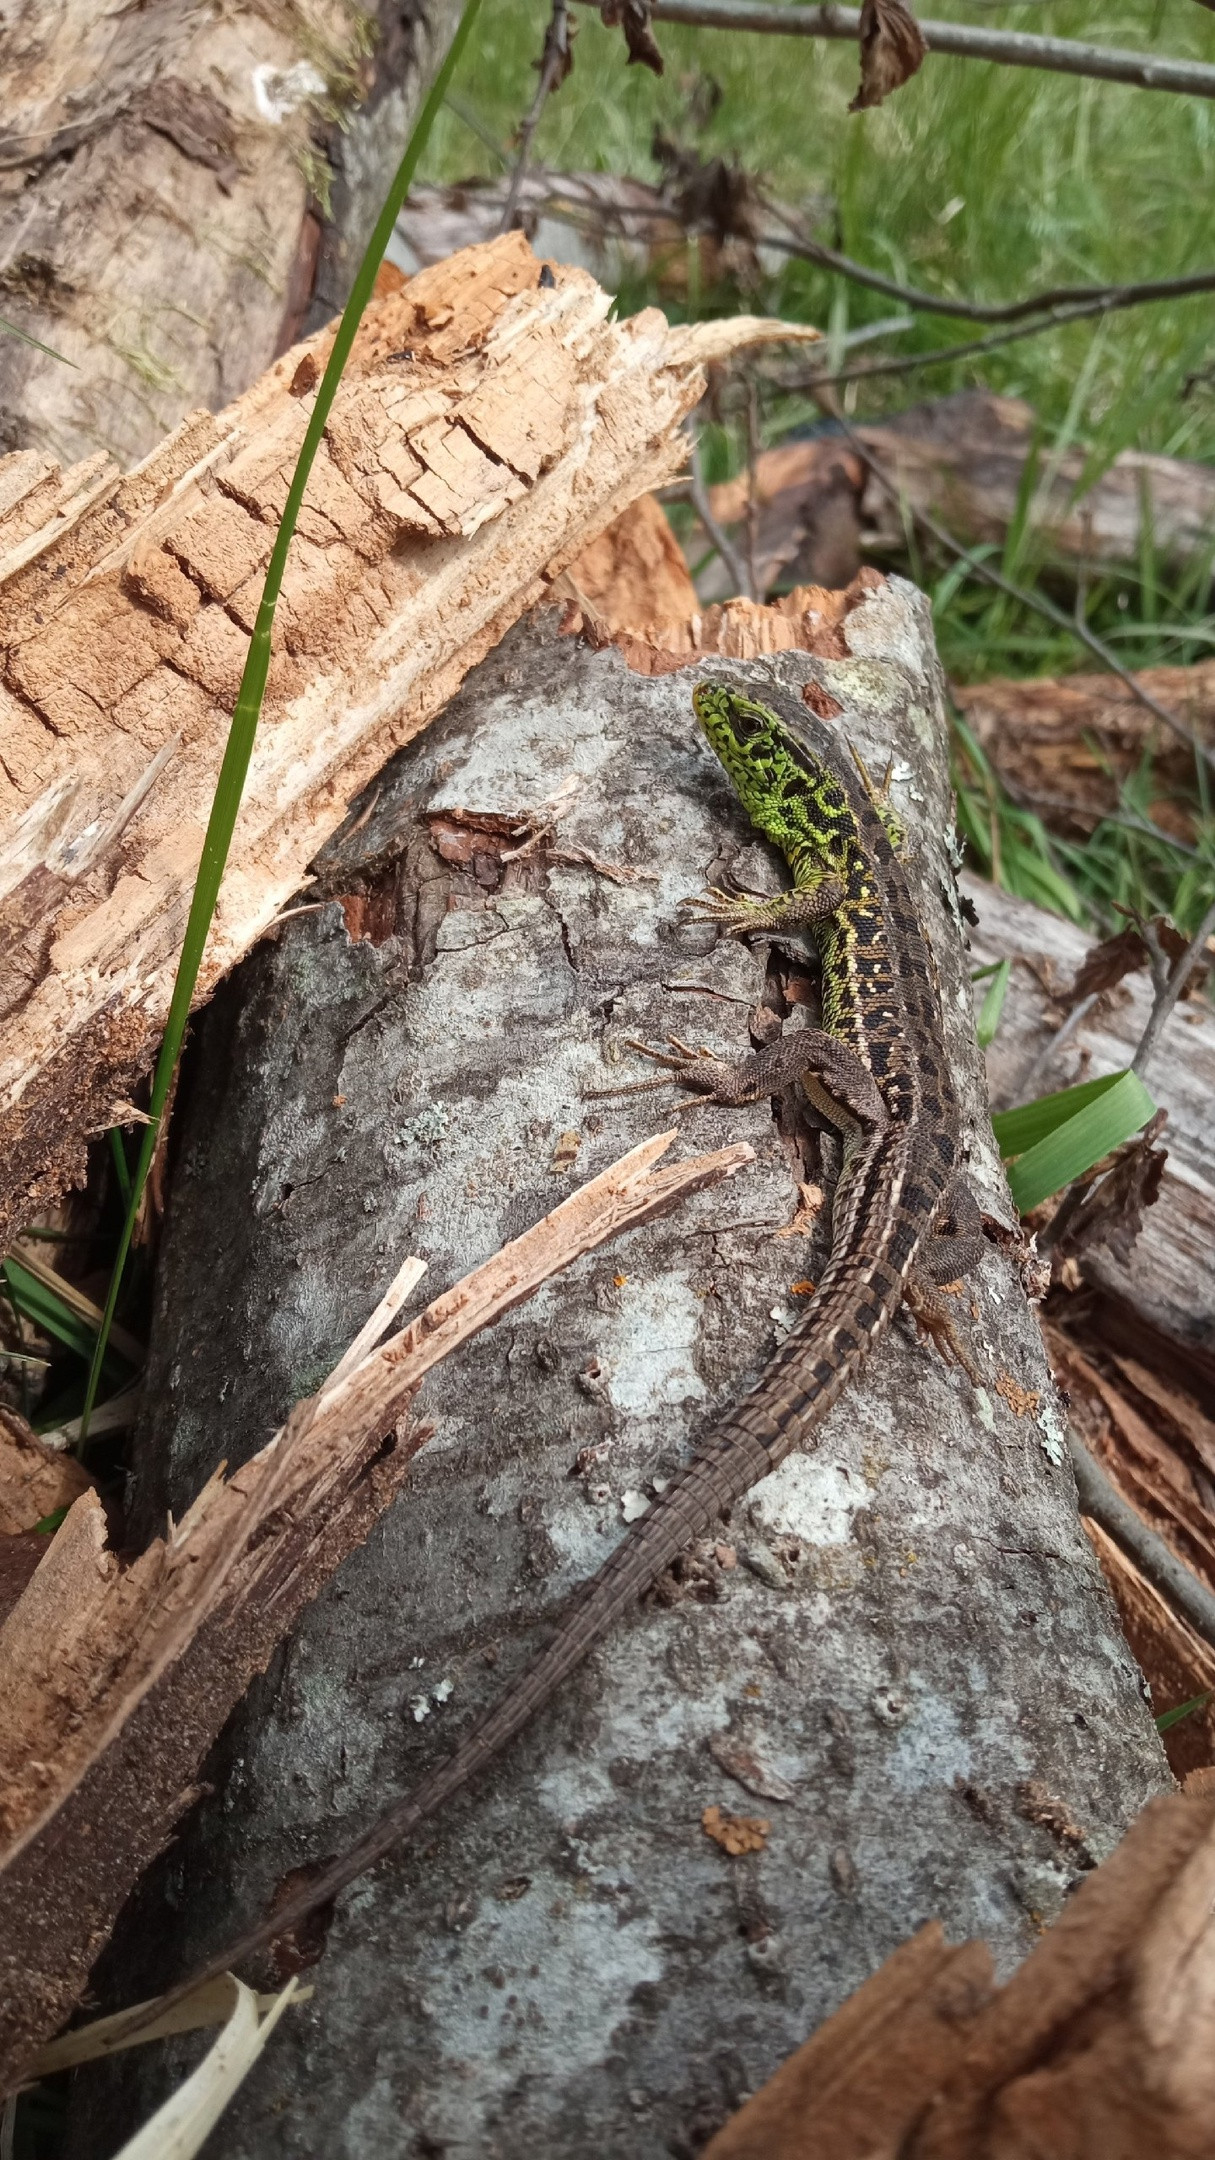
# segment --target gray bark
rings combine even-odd
[[[1078,1860],[1016,1811],[1021,1780],[1045,1782],[1102,1856],[1167,1775],[1140,1685],[1077,1516],[1060,1410],[1009,1251],[992,1245],[958,1317],[991,1382],[980,1395],[899,1322],[818,1435],[736,1509],[716,1554],[705,1547],[677,1593],[646,1602],[509,1754],[434,1827],[345,1897],[330,1928],[311,2003],[287,2017],[211,2144],[229,2160],[450,2153],[652,2157],[693,2152],[792,2047],[926,1917],[990,1940],[1005,1971],[1067,1896]],[[579,1131],[578,1178],[669,1121],[666,1096],[589,1104],[582,1091],[637,1074],[626,1036],[744,1050],[763,957],[676,922],[676,901],[731,864],[748,884],[775,874],[691,721],[688,672],[647,680],[555,633],[551,617],[515,629],[426,735],[398,756],[320,863],[321,888],[382,941],[352,940],[336,905],[296,917],[223,988],[203,1020],[183,1099],[136,1488],[145,1525],[192,1493],[218,1459],[247,1455],[336,1358],[409,1248],[427,1255],[434,1290],[550,1207],[570,1175],[550,1167],[561,1134]],[[207,1771],[215,1789],[138,1895],[99,1980],[105,2005],[133,1999],[221,1945],[290,1871],[336,1851],[421,1772],[523,1663],[639,1503],[759,1370],[824,1257],[824,1230],[782,1238],[798,1197],[789,1146],[767,1106],[693,1112],[691,1144],[751,1139],[754,1169],[577,1268],[441,1373],[418,1407],[437,1427],[406,1491],[235,1716]],[[894,798],[911,826],[911,868],[943,973],[949,1052],[964,1088],[975,1187],[996,1218],[1010,1209],[992,1143],[943,835],[949,824],[943,714],[927,602],[894,580],[846,619],[850,658],[713,663],[756,680],[819,681],[846,709],[841,726],[879,770],[894,747]],[[656,878],[620,886],[582,865],[442,861],[419,817],[428,807],[518,812],[574,771],[585,784],[557,839]],[[195,2040],[81,2075],[71,2153],[112,2150],[121,2113],[144,2114],[200,2048]],[[700,1826],[707,1805],[771,1822],[764,1850],[730,1859]]]

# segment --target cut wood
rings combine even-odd
[[[143,466],[124,478],[103,455],[63,474],[30,451],[0,464],[0,1239],[80,1172],[86,1135],[116,1122],[154,1051],[167,1003],[225,734],[274,532],[331,332],[297,347],[223,414],[192,414]],[[287,571],[263,720],[199,989],[202,998],[275,918],[359,788],[433,714],[521,611],[632,499],[675,471],[685,453],[679,423],[703,389],[702,362],[775,337],[806,340],[817,333],[743,318],[673,330],[656,311],[613,323],[609,297],[577,269],[544,283],[527,242],[515,233],[424,273],[407,288],[373,301],[317,461]]]
[[[485,1777],[281,1951],[313,1961],[314,2001],[283,2027],[224,2124],[228,2160],[409,2147],[565,2156],[693,2152],[795,2043],[931,1911],[1015,1961],[1077,1879],[1076,1853],[1015,1804],[1021,1782],[1041,1779],[1103,1854],[1165,1774],[1147,1706],[1076,1516],[1061,1417],[1011,1249],[993,1244],[957,1306],[958,1325],[991,1377],[980,1398],[901,1322],[828,1421],[678,1566]],[[808,973],[679,920],[678,901],[713,876],[763,886],[777,874],[693,725],[688,696],[716,641],[771,656],[710,662],[739,680],[803,687],[879,771],[893,747],[895,802],[911,826],[910,873],[944,975],[945,1048],[963,1091],[971,1173],[989,1211],[1012,1222],[988,1126],[943,834],[949,825],[946,727],[927,602],[904,583],[879,580],[788,612],[724,608],[676,650],[603,645],[575,602],[515,628],[433,725],[383,771],[315,866],[314,896],[341,903],[286,920],[203,1015],[182,1100],[142,1427],[131,1458],[136,1521],[156,1529],[215,1468],[254,1449],[364,1316],[402,1248],[423,1253],[441,1285],[542,1210],[575,1163],[592,1170],[665,1121],[666,1094],[587,1099],[650,1072],[628,1044],[670,1034],[732,1052],[811,992]],[[823,1266],[827,1178],[813,1139],[762,1104],[688,1111],[699,1146],[749,1141],[756,1159],[739,1179],[581,1265],[433,1378],[416,1406],[438,1429],[412,1466],[410,1490],[297,1627],[281,1664],[241,1707],[206,1770],[214,1787],[140,1890],[93,1985],[105,2010],[146,1997],[207,1959],[371,1825],[515,1676],[583,1580],[762,1367]],[[182,2063],[173,2040],[80,2078],[71,2160],[145,2115]]]
[[[0,313],[51,352],[0,335],[0,450],[27,450],[47,483],[56,459],[67,465],[105,452],[125,467],[149,455],[193,407],[223,407],[298,337],[340,307],[405,141],[415,105],[456,21],[456,0],[430,0],[404,11],[384,0],[309,0],[308,6],[265,6],[246,0],[211,10],[176,0],[131,9],[100,0],[18,0],[6,9],[0,59]]]

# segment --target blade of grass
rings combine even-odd
[[[1111,1091],[1124,1074],[1120,1071],[1071,1086],[1039,1097],[1026,1104],[993,1114],[992,1125],[1002,1157],[1006,1160],[1019,1156],[1051,1134],[1081,1110]]]
[[[0,334],[6,335],[72,368],[77,368],[78,364],[66,356],[21,329],[7,318],[0,317]]]
[[[1008,1171],[1011,1194],[1020,1212],[1025,1215],[1046,1198],[1074,1182],[1143,1127],[1154,1114],[1155,1105],[1136,1074],[1126,1071],[1106,1077],[1104,1083],[1086,1083],[1088,1089],[1100,1089],[1069,1116],[1060,1113],[1060,1098],[1043,1098],[1042,1102],[1003,1115],[997,1137],[1004,1153],[1009,1120],[1023,1119],[1022,1132],[1029,1125],[1028,1114],[1051,1105],[1052,1125],[1034,1144],[1018,1152]],[[1061,1093],[1081,1095],[1082,1088]]]
[[[4,1276],[14,1307],[43,1334],[62,1344],[86,1363],[92,1363],[98,1337],[97,1323],[84,1314],[75,1311],[10,1254],[3,1262]],[[106,1370],[116,1379],[126,1377],[125,1368],[116,1362],[114,1352],[107,1353]]]
[[[976,1033],[979,1046],[985,1049],[992,1043],[998,1029],[1011,972],[1011,960],[1005,959],[998,964],[980,1010],[977,1022]]]
[[[174,987],[149,1099],[149,1120],[143,1134],[82,1412],[79,1447],[84,1446],[133,1233],[181,1047],[234,830],[257,729],[270,661],[272,628],[288,555],[305,491],[339,383],[396,222],[460,58],[480,10],[481,0],[466,0],[455,34],[413,129],[358,270],[320,385],[288,493],[266,576],[206,832]]]
[[[1158,1732],[1164,1733],[1204,1708],[1213,1698],[1213,1691],[1208,1690],[1170,1709],[1156,1717],[1155,1722]]]

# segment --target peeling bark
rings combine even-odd
[[[0,1242],[81,1170],[86,1135],[111,1124],[153,1056],[172,983],[214,785],[267,561],[331,331],[293,350],[224,414],[193,413],[146,463],[124,478],[104,456],[63,474],[33,451],[0,463]],[[655,310],[618,324],[607,320],[611,301],[584,272],[562,270],[548,287],[523,236],[513,234],[440,265],[372,304],[325,434],[287,568],[263,717],[198,993],[201,999],[271,923],[359,789],[442,703],[553,577],[633,499],[676,469],[685,453],[678,423],[702,391],[702,361],[768,338],[817,334],[744,319],[672,330]]]
[[[1077,1517],[1059,1410],[1009,1250],[992,1245],[957,1317],[991,1380],[980,1396],[899,1323],[806,1451],[795,1453],[606,1645],[513,1750],[432,1829],[318,1921],[313,2001],[284,2024],[224,2123],[231,2158],[403,2152],[690,2155],[801,2038],[930,1913],[1014,1963],[1077,1880],[1077,1852],[1016,1804],[1026,1778],[1055,1794],[1098,1858],[1168,1777],[1135,1672]],[[636,1077],[630,1036],[746,1048],[754,999],[808,994],[792,973],[675,918],[678,898],[729,869],[752,886],[774,873],[688,715],[688,653],[647,676],[554,630],[551,618],[515,628],[425,736],[395,759],[316,865],[316,891],[342,903],[294,919],[227,984],[204,1021],[183,1098],[136,1490],[147,1523],[194,1492],[217,1458],[250,1454],[357,1325],[404,1250],[423,1251],[441,1282],[542,1210],[573,1162],[592,1170],[658,1124],[651,1096],[588,1103],[583,1091]],[[341,1849],[521,1667],[565,1602],[721,1408],[753,1381],[825,1254],[812,1145],[761,1106],[693,1113],[698,1145],[748,1139],[757,1160],[729,1189],[587,1261],[454,1365],[418,1401],[438,1432],[411,1472],[410,1500],[375,1528],[237,1714],[205,1771],[215,1790],[137,1897],[98,1983],[107,2006],[142,1996],[217,1948],[297,1870]],[[963,1089],[972,1176],[992,1217],[1010,1219],[990,1131],[948,862],[946,731],[926,601],[895,580],[857,593],[812,651],[732,664],[751,680],[804,684],[879,771],[892,748],[894,800],[911,827],[911,873],[944,976],[947,1047]],[[183,2042],[81,2075],[74,2160],[180,2073]],[[573,774],[551,856],[502,838]]]

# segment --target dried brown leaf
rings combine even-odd
[[[623,30],[628,51],[628,64],[641,63],[660,77],[664,72],[664,59],[650,28],[650,7],[647,0],[605,0],[600,10],[601,19],[606,27],[620,26]]]
[[[1128,1265],[1133,1247],[1141,1231],[1144,1211],[1158,1199],[1168,1151],[1156,1145],[1167,1120],[1167,1112],[1159,1110],[1141,1135],[1111,1157],[1111,1167],[1088,1194],[1060,1242],[1068,1258],[1104,1246],[1122,1265]]]
[[[1116,985],[1124,976],[1149,965],[1149,947],[1138,928],[1129,926],[1093,947],[1079,968],[1067,996],[1071,1006],[1090,995],[1099,994]],[[1188,939],[1167,917],[1157,916],[1152,921],[1150,927],[1169,962],[1175,967],[1188,950]],[[1193,996],[1205,982],[1210,969],[1200,961],[1190,972],[1182,996]]]
[[[853,111],[876,107],[918,71],[928,51],[917,20],[901,0],[863,0],[860,21],[861,83],[848,110]]]
[[[1068,1003],[1073,1006],[1088,996],[1099,994],[1113,987],[1127,975],[1144,967],[1148,960],[1147,946],[1138,930],[1130,926],[1097,944],[1088,952],[1078,970],[1067,994]]]

